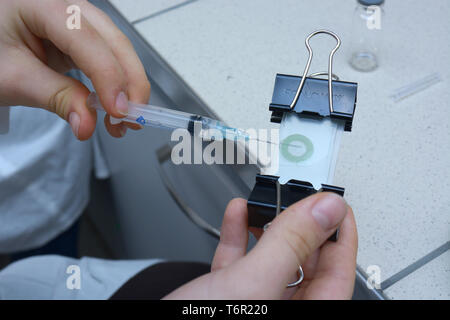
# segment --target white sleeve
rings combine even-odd
[[[108,299],[127,281],[145,268],[163,261],[158,259],[138,260],[107,260],[88,257],[76,259],[53,255],[41,255],[20,260],[8,266],[0,272],[0,299],[11,300],[54,300],[99,300]]]

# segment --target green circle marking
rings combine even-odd
[[[310,139],[305,136],[298,134],[294,134],[289,136],[282,141],[281,150],[282,155],[289,161],[294,162],[299,162],[304,161],[310,158],[314,151],[314,147]],[[294,142],[301,142],[304,146],[306,150],[302,155],[293,155],[289,150],[290,145]]]

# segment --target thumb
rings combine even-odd
[[[82,83],[76,80],[58,73],[48,67],[36,58],[16,57],[21,63],[21,68],[14,67],[11,73],[11,80],[3,86],[2,98],[10,105],[19,105],[39,107],[55,113],[65,120],[69,123],[75,136],[80,140],[85,140],[89,138],[94,131],[96,123],[96,111],[87,107],[87,98],[90,92]]]
[[[328,239],[343,220],[347,212],[347,206],[343,198],[333,193],[319,193],[294,204],[285,210],[273,221],[256,246],[247,256],[251,265],[258,266],[254,274],[256,283],[264,283],[264,288],[276,295],[283,293],[287,285],[298,270],[298,266],[304,264],[309,256]]]

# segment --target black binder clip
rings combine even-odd
[[[318,30],[309,35],[304,42],[309,52],[309,57],[302,77],[297,76],[277,74],[271,103],[269,109],[272,113],[271,122],[281,123],[284,112],[295,112],[301,117],[329,118],[344,121],[344,131],[351,131],[356,104],[357,94],[357,83],[340,81],[338,77],[332,73],[332,61],[334,54],[340,46],[341,41],[337,35],[327,30]],[[258,227],[264,227],[272,221],[277,214],[292,204],[317,192],[325,191],[336,193],[343,196],[344,188],[322,184],[321,190],[316,190],[310,182],[291,180],[283,185],[279,185],[277,176],[257,175],[255,185],[248,200],[249,226]],[[309,42],[312,37],[321,33],[328,34],[335,38],[338,43],[329,55],[328,72],[322,72],[308,75],[313,54]],[[329,240],[336,241],[338,235],[337,231]],[[328,79],[316,78],[323,75],[328,75]]]

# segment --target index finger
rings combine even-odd
[[[20,9],[29,29],[38,37],[49,40],[61,51],[72,58],[75,64],[92,80],[94,87],[98,94],[102,104],[107,112],[115,117],[120,118],[126,114],[128,108],[127,99],[119,98],[127,95],[127,81],[121,66],[108,45],[95,29],[81,13],[80,29],[75,29],[71,30],[65,25],[69,16],[66,12],[69,4],[64,1],[56,0],[48,0],[46,1],[35,1],[29,2]],[[20,7],[21,1],[17,1]]]

